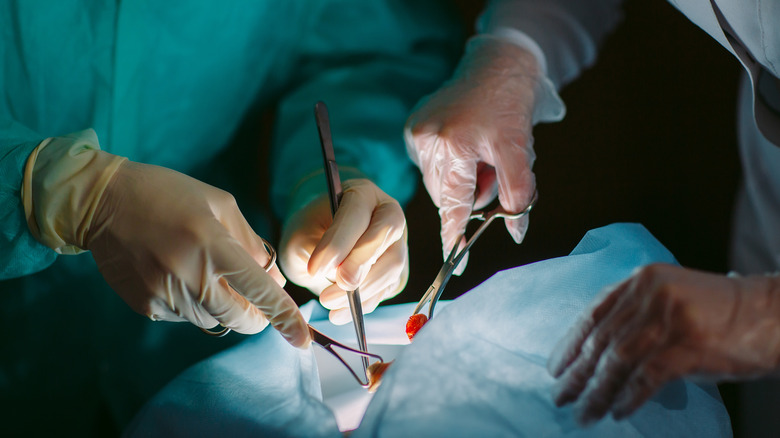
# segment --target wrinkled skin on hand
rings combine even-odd
[[[319,295],[321,304],[331,310],[329,317],[334,324],[345,324],[352,321],[346,292],[358,288],[364,313],[370,313],[384,300],[395,296],[404,288],[408,279],[409,270],[406,220],[400,204],[367,179],[352,179],[344,182],[343,197],[334,219],[331,212],[328,195],[323,194],[292,215],[285,224],[280,249],[280,265],[289,279]]]
[[[535,189],[535,177],[531,169],[534,161],[532,126],[540,97],[542,74],[535,56],[524,49],[495,38],[481,37],[470,40],[465,54],[452,78],[433,94],[422,99],[406,123],[405,136],[408,153],[420,169],[425,186],[441,217],[442,252],[445,259],[456,243],[465,247],[464,234],[471,210],[483,208],[498,196],[501,205],[509,212],[521,212],[532,199]],[[506,227],[515,242],[522,242],[528,225],[528,217],[505,221]],[[460,275],[468,262],[465,257],[455,273]]]
[[[735,278],[687,269],[672,265],[654,264],[641,269],[634,275],[601,295],[556,347],[548,363],[548,369],[557,380],[554,401],[559,406],[575,402],[575,412],[580,423],[588,424],[611,412],[615,419],[625,418],[636,410],[668,381],[687,376],[696,376],[711,380],[747,379],[775,372],[780,364],[780,280],[776,277],[753,277]]]

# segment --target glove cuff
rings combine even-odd
[[[22,196],[25,213],[29,229],[36,239],[60,254],[77,254],[84,251],[86,247],[85,240],[97,206],[109,182],[120,166],[127,159],[100,150],[96,134],[90,129],[58,137],[48,138],[39,144],[31,154],[26,164],[23,181]]]
[[[528,57],[536,60],[537,70],[534,74],[537,79],[535,94],[535,103],[532,121],[534,125],[541,122],[557,122],[563,119],[566,112],[566,108],[554,85],[547,75],[546,60],[543,52],[536,42],[525,34],[515,29],[504,27],[494,29],[488,34],[481,34],[470,38],[465,51],[476,50],[483,44],[490,44],[490,41],[508,43],[526,52]]]

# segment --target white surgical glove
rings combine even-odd
[[[530,203],[535,191],[535,178],[532,169],[534,159],[532,127],[536,121],[559,120],[563,114],[563,105],[532,51],[494,36],[482,35],[471,39],[453,77],[433,94],[422,99],[406,123],[405,136],[408,153],[420,169],[424,183],[441,216],[441,239],[445,259],[459,239],[461,247],[465,245],[464,233],[472,208],[483,208],[498,195],[501,205],[510,212],[520,212]],[[528,225],[528,217],[504,222],[515,243],[522,241]],[[455,274],[461,273],[468,262],[464,257]]]
[[[47,139],[32,154],[26,170],[23,194],[30,229],[37,238],[60,253],[74,253],[90,249],[105,280],[133,310],[154,320],[187,321],[204,328],[222,325],[240,333],[251,334],[259,332],[270,322],[292,345],[304,347],[310,342],[307,326],[295,303],[282,288],[286,280],[275,265],[268,273],[262,268],[270,261],[261,241],[245,220],[230,194],[169,169],[133,162],[100,150],[94,132],[90,130],[63,137]]]
[[[322,194],[293,213],[285,223],[280,248],[280,265],[289,279],[319,295],[321,304],[331,310],[329,317],[334,324],[346,324],[352,320],[345,291],[351,291],[358,288],[364,313],[369,313],[376,309],[379,303],[398,294],[406,285],[409,271],[406,221],[400,204],[367,179],[351,179],[345,181],[342,199],[336,215],[332,217],[328,195]]]
[[[630,415],[667,382],[685,376],[695,376],[715,380],[747,379],[778,372],[780,365],[780,277],[754,277],[734,278],[691,270],[672,265],[654,264],[644,268],[597,299],[555,348],[548,363],[549,370],[558,380],[553,398],[558,406],[576,401],[575,410],[578,421],[587,425],[610,412],[618,420]]]

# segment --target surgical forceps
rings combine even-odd
[[[352,348],[340,343],[325,335],[311,326],[307,324],[312,340],[338,359],[349,371],[362,387],[368,388],[370,383],[368,377],[364,372],[365,382],[361,379],[349,364],[345,360],[342,356],[337,353],[334,346],[345,351],[357,354],[367,361],[369,357],[377,359],[383,363],[383,359],[381,356]],[[277,254],[274,248],[265,239],[261,238],[264,246],[271,258],[264,268],[268,272],[276,261]],[[221,337],[229,333],[232,329],[224,327],[220,330],[214,331],[204,328],[199,328],[205,333],[217,337]]]
[[[434,308],[442,293],[446,285],[459,263],[474,243],[491,223],[495,218],[514,219],[518,219],[528,214],[536,203],[539,194],[535,191],[533,197],[526,208],[517,214],[509,213],[500,206],[490,211],[480,211],[472,212],[469,217],[469,221],[476,219],[483,222],[468,240],[464,248],[459,252],[457,251],[462,239],[457,240],[450,253],[431,285],[418,303],[412,314],[418,314],[426,302],[430,301],[428,316],[429,321],[433,316]]]
[[[315,117],[324,158],[325,171],[327,178],[331,208],[331,212],[334,217],[341,201],[342,195],[342,189],[334,152],[330,129],[328,112],[326,104],[320,101],[315,104]],[[358,289],[346,292],[356,333],[358,347],[363,353],[367,353],[367,346],[363,313]],[[368,357],[362,355],[363,373],[367,375]]]
[[[349,347],[338,342],[320,332],[309,325],[309,330],[313,341],[338,359],[350,372],[362,387],[368,388],[370,384],[370,380],[364,372],[365,384],[360,378],[350,365],[335,351],[333,347],[337,347],[346,351],[357,354],[367,361],[368,357],[376,358],[380,362],[384,362],[381,356]]]

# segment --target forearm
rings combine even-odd
[[[0,234],[0,279],[19,277],[39,271],[50,265],[56,258],[56,253],[35,239],[28,227],[22,200],[22,190],[25,168],[31,154],[44,138],[37,133],[12,120],[0,118],[0,226],[2,230]]]
[[[735,307],[732,317],[735,321],[739,321],[738,326],[747,327],[741,332],[739,340],[735,340],[733,355],[743,359],[746,367],[745,372],[749,375],[758,375],[769,374],[780,376],[780,276],[776,275],[750,276],[739,279],[739,305]]]
[[[490,34],[504,38],[524,47],[539,55],[544,54],[539,60],[554,85],[559,89],[578,76],[580,72],[595,62],[599,45],[608,34],[615,28],[622,18],[621,7],[622,0],[552,0],[544,1],[522,0],[491,0],[478,20],[477,27],[479,33]]]

